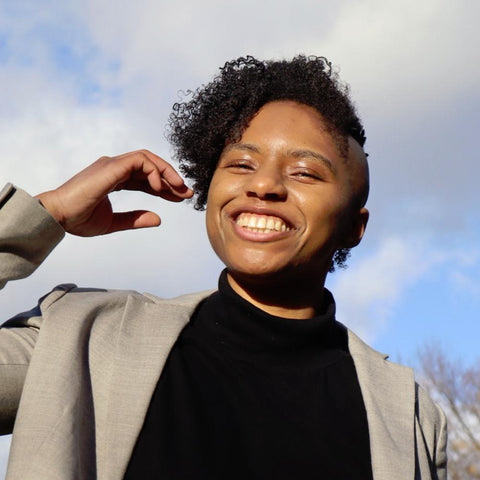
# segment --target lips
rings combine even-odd
[[[247,212],[241,212],[235,219],[236,224],[246,230],[258,233],[287,232],[291,230],[291,227],[281,218],[276,216]]]

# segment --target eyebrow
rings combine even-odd
[[[330,170],[333,175],[336,175],[336,169],[332,161],[325,156],[317,152],[307,149],[297,149],[295,150],[289,150],[287,153],[289,156],[297,158],[312,158],[319,161]],[[261,153],[259,148],[256,145],[252,144],[237,142],[239,143],[232,143],[226,146],[224,152],[228,152],[233,150],[237,150],[250,152],[255,153]]]
[[[237,142],[238,143],[231,143],[227,145],[224,149],[224,152],[228,152],[234,150],[236,150],[247,151],[255,153],[260,153],[260,149],[256,146],[252,144],[249,144]]]

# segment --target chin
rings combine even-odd
[[[244,265],[238,266],[231,265],[227,267],[228,272],[235,278],[244,281],[255,283],[261,282],[264,283],[271,282],[272,284],[279,283],[283,284],[288,283],[295,285],[310,283],[313,281],[323,282],[330,267],[330,262],[328,265],[321,268],[312,269],[310,268],[306,269],[302,266],[289,265],[287,266],[270,266],[265,264],[253,265],[249,268]]]
[[[282,269],[278,269],[270,268],[264,265],[257,265],[250,267],[243,265],[241,266],[227,265],[227,271],[233,275],[248,278],[248,277],[255,278],[265,278],[274,277],[282,274]]]

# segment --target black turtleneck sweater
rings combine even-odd
[[[372,480],[367,418],[353,361],[348,351],[346,330],[334,319],[335,305],[331,295],[326,289],[323,312],[310,320],[293,320],[272,316],[251,305],[232,290],[223,271],[219,283],[219,291],[207,298],[199,307],[173,347],[152,398],[145,420],[124,479],[226,480],[281,479]]]

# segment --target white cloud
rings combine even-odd
[[[91,108],[81,108],[71,102],[59,102],[46,100],[37,101],[33,107],[15,116],[0,117],[0,146],[2,153],[2,174],[32,192],[57,185],[104,153],[126,150],[134,141],[136,132],[129,127],[119,111]]]
[[[386,331],[389,321],[395,317],[395,312],[409,288],[421,289],[423,282],[428,280],[432,275],[443,279],[443,283],[447,285],[456,296],[473,305],[480,296],[480,285],[478,277],[478,266],[479,250],[474,248],[463,249],[436,245],[432,237],[419,238],[411,236],[381,238],[375,247],[355,261],[355,257],[346,272],[339,271],[328,279],[337,303],[337,319],[361,336],[368,342],[372,343]],[[458,315],[463,315],[459,309]]]
[[[264,57],[284,57],[303,52],[327,55],[340,66],[346,79],[353,84],[361,99],[374,107],[378,115],[388,116],[431,108],[453,95],[476,92],[480,73],[480,67],[473,57],[478,32],[474,20],[480,13],[480,5],[474,2],[438,0],[415,1],[367,0],[358,2],[301,0],[296,2],[279,1],[228,3],[210,0],[199,3],[188,1],[165,2],[145,1],[135,3],[120,1],[113,16],[110,0],[83,2],[81,14],[96,44],[110,56],[121,59],[120,81],[125,85],[132,82],[158,78],[174,81],[176,88],[196,87],[199,80],[206,81],[226,59],[249,53]],[[186,73],[196,78],[192,85],[182,84]],[[171,78],[172,73],[184,78]]]
[[[472,58],[478,36],[473,18],[477,18],[480,13],[480,4],[471,2],[450,2],[446,0],[429,0],[421,2],[410,0],[399,2],[392,0],[372,0],[344,4],[341,20],[336,23],[325,45],[328,50],[336,53],[342,60],[342,72],[351,80],[362,99],[375,110],[376,115],[384,117],[398,116],[429,109],[435,111],[438,104],[443,109],[446,101],[453,96],[475,93],[478,101],[478,81],[480,77],[480,66]]]
[[[425,244],[411,239],[404,239],[397,237],[390,237],[382,240],[377,250],[367,255],[357,262],[345,273],[339,272],[332,279],[332,289],[335,293],[337,305],[337,319],[371,343],[384,329],[405,289],[414,284],[434,266],[445,261],[446,255],[427,249]]]

